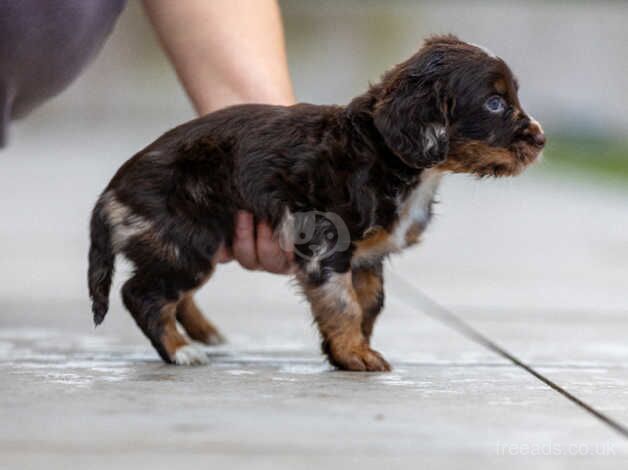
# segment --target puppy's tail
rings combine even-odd
[[[93,319],[96,327],[103,321],[109,306],[109,295],[114,269],[115,255],[113,249],[111,237],[111,227],[103,211],[102,198],[96,205],[92,213],[90,228],[90,233],[91,243],[89,251],[89,259],[88,276],[89,292],[92,304]]]

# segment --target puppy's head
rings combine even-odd
[[[389,148],[407,165],[417,168],[437,167],[447,171],[471,173],[481,176],[516,175],[537,158],[545,144],[545,137],[539,123],[525,113],[519,102],[517,81],[504,61],[478,46],[463,42],[452,36],[439,36],[427,40],[422,49],[408,60],[389,71],[374,89],[375,96],[374,123]]]

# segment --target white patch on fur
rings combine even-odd
[[[297,236],[296,232],[297,228],[295,226],[296,217],[286,208],[284,215],[276,229],[275,233],[279,240],[280,247],[285,251],[294,251],[297,256],[305,256],[294,248]],[[317,273],[321,268],[321,261],[334,253],[333,249],[337,247],[331,245],[327,238],[321,236],[320,240],[313,241],[308,247],[313,251],[308,257],[308,261],[305,266],[306,273]],[[351,241],[347,240],[347,248]],[[348,231],[346,236],[348,239]],[[333,213],[328,216],[331,217]],[[316,211],[310,211],[313,213]]]
[[[317,256],[313,256],[308,262],[306,265],[305,269],[307,273],[312,274],[317,273],[320,269],[320,261],[318,257]]]
[[[393,228],[391,235],[384,241],[368,249],[368,251],[359,250],[359,254],[352,259],[352,267],[358,267],[370,264],[389,254],[399,252],[407,246],[406,234],[415,224],[426,225],[429,219],[431,204],[442,178],[443,172],[433,169],[429,169],[422,172],[420,185],[403,200],[399,199],[397,203],[397,214],[399,219]]]
[[[329,249],[327,243],[319,245],[314,251],[313,249],[312,255],[310,259],[306,265],[306,271],[309,273],[317,273],[320,269],[320,261],[322,257],[328,253]]]
[[[479,49],[489,56],[490,57],[496,59],[497,57],[494,53],[484,46],[473,43],[468,43],[471,45]]]
[[[530,122],[530,126],[535,126],[537,127],[539,132],[544,133],[544,131],[540,123],[531,115],[529,115]],[[541,151],[536,158],[536,162],[539,163],[543,161],[544,155],[543,151]]]
[[[442,172],[438,170],[428,169],[422,173],[420,183],[416,189],[398,206],[398,213],[400,218],[393,231],[392,236],[392,244],[395,251],[403,249],[406,245],[406,234],[411,227],[416,224],[425,225],[428,221],[430,214],[430,208],[434,197],[442,177]]]
[[[112,243],[114,252],[118,252],[123,249],[129,239],[134,236],[144,233],[152,228],[152,223],[143,217],[133,213],[130,208],[118,201],[113,191],[109,191],[103,195],[103,206],[109,222],[112,227]]]
[[[285,251],[290,251],[294,250],[294,245],[296,240],[295,227],[295,217],[288,208],[286,208],[283,216],[275,231],[275,233],[278,238],[280,247]],[[320,271],[320,257],[326,253],[326,246],[319,246],[317,249],[313,250],[311,258],[308,261],[305,267],[306,272],[313,273]]]
[[[207,355],[203,350],[203,349],[193,344],[188,344],[177,349],[174,355],[173,360],[175,364],[180,365],[184,365],[188,366],[193,365],[204,365],[209,363],[209,359]]]
[[[355,311],[356,303],[355,297],[352,293],[353,287],[351,273],[332,273],[327,281],[321,286],[318,289],[322,296],[322,301],[328,304],[332,304],[340,302],[346,306],[345,311],[350,313]]]

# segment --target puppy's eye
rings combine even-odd
[[[484,106],[489,112],[494,113],[500,113],[504,111],[506,107],[506,102],[501,96],[497,95],[493,95],[486,101]]]

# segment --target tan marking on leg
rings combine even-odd
[[[186,293],[178,303],[176,313],[176,318],[189,336],[194,340],[210,345],[217,345],[225,342],[224,338],[213,324],[205,318],[203,314],[196,304],[192,293]]]
[[[356,242],[357,252],[362,251],[369,251],[383,244],[387,243],[390,237],[390,233],[381,227],[373,227],[366,233],[364,238]]]
[[[384,256],[392,250],[394,250],[391,234],[388,231],[381,227],[372,227],[365,235],[363,239],[355,242],[355,250],[353,256],[354,260],[366,260],[375,259]]]
[[[335,274],[323,285],[314,287],[309,285],[305,279],[300,279],[306,296],[311,304],[313,314],[323,338],[323,349],[332,364],[337,367],[345,370],[360,371],[390,371],[390,366],[378,352],[372,350],[362,332],[362,310],[352,283],[351,272],[342,274]]]
[[[174,360],[175,354],[178,349],[189,344],[189,343],[185,338],[178,330],[176,326],[175,316],[176,314],[176,303],[170,303],[162,307],[160,320],[162,324],[162,333],[160,339],[165,350],[171,359]]]
[[[362,309],[363,314],[362,325],[362,331],[367,341],[370,341],[375,321],[383,305],[383,286],[381,274],[373,269],[354,269],[352,276],[353,285],[357,295],[358,301]]]
[[[177,303],[170,303],[163,307],[161,311],[162,333],[160,339],[163,348],[169,356],[172,362],[179,365],[200,365],[208,363],[208,358],[202,348],[188,342],[186,338],[178,331],[175,318],[177,307]]]
[[[366,309],[370,308],[378,302],[378,298],[383,287],[381,279],[377,274],[369,270],[364,269],[362,270],[355,270],[353,273],[353,285],[357,295],[358,300],[362,308]]]

